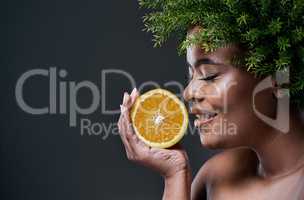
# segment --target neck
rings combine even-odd
[[[260,162],[259,170],[259,174],[264,177],[273,178],[283,176],[292,172],[301,167],[304,167],[304,129],[300,119],[298,118],[290,119],[290,131],[285,134],[278,131],[270,131],[268,139],[264,140],[258,145],[253,148],[257,154]]]

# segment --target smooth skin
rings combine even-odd
[[[201,199],[222,200],[267,200],[271,199],[282,200],[304,200],[304,132],[303,119],[300,111],[291,106],[290,115],[290,129],[288,133],[284,134],[266,124],[255,115],[252,104],[252,93],[255,87],[261,80],[241,68],[234,66],[232,62],[234,56],[244,54],[244,49],[237,45],[232,45],[217,49],[211,53],[206,53],[198,46],[192,46],[187,49],[187,61],[189,65],[190,82],[185,89],[183,96],[186,101],[191,102],[190,113],[199,116],[205,111],[218,112],[212,123],[204,124],[199,119],[194,122],[199,131],[200,139],[203,146],[210,149],[225,149],[207,161],[192,180],[190,167],[186,153],[179,144],[170,149],[160,149],[148,147],[136,137],[132,128],[129,116],[130,109],[139,94],[135,89],[131,94],[125,93],[121,107],[121,114],[118,124],[121,137],[129,159],[156,171],[164,178],[165,184],[163,199],[170,200],[196,200]],[[276,105],[278,92],[275,81],[273,87],[262,92],[255,97],[257,110],[270,117],[276,117]],[[224,121],[232,128],[227,132],[228,128],[219,130],[211,128],[215,125]],[[191,35],[202,27],[194,27],[187,33]]]

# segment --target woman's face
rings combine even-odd
[[[263,142],[266,136],[262,134],[270,128],[264,122],[257,118],[253,110],[252,97],[252,92],[256,85],[260,80],[241,68],[233,66],[232,61],[233,56],[243,53],[239,47],[231,45],[227,47],[218,49],[211,53],[205,53],[199,46],[192,46],[187,49],[187,60],[189,67],[189,71],[190,81],[184,92],[184,97],[186,101],[190,102],[190,113],[196,115],[195,125],[199,131],[201,142],[205,147],[212,148],[224,148],[242,146],[249,146],[258,142]],[[276,104],[271,91],[266,90],[255,97],[255,105],[258,110],[264,114],[271,117],[275,116]]]

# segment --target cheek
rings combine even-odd
[[[243,124],[244,120],[248,120],[251,121],[252,116],[253,112],[251,112],[251,97],[252,91],[255,85],[246,81],[246,77],[240,77],[238,73],[227,73],[221,80],[217,86],[219,97],[215,102],[217,107],[219,107],[222,114],[224,120],[227,120],[227,122],[239,127]]]
[[[237,71],[228,75],[228,77],[225,82],[225,94],[226,102],[225,104],[227,113],[241,110],[245,112],[249,112],[251,110],[252,104],[252,93],[256,84],[256,83],[255,79],[246,73],[242,73]]]
[[[210,94],[208,100],[211,105],[212,103],[213,108],[216,109],[222,113],[227,112],[228,106],[234,102],[238,99],[234,94],[237,94],[236,88],[237,84],[237,80],[235,79],[234,78],[232,74],[227,74],[223,75],[211,85],[206,89],[206,93]],[[233,99],[230,98],[233,97]]]
[[[261,120],[258,119],[253,109],[253,105],[252,98],[253,91],[258,81],[249,75],[245,74],[231,74],[230,82],[229,80],[228,83],[231,87],[227,87],[226,94],[226,103],[223,104],[225,109],[223,115],[224,119],[227,120],[227,124],[232,124],[237,127],[237,132],[238,136],[245,136],[243,137],[238,137],[238,139],[242,139],[243,142],[250,138],[251,133],[254,133],[257,127],[262,127]]]

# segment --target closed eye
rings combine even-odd
[[[198,79],[200,80],[209,81],[213,81],[218,75],[219,74],[214,74],[212,75]]]

